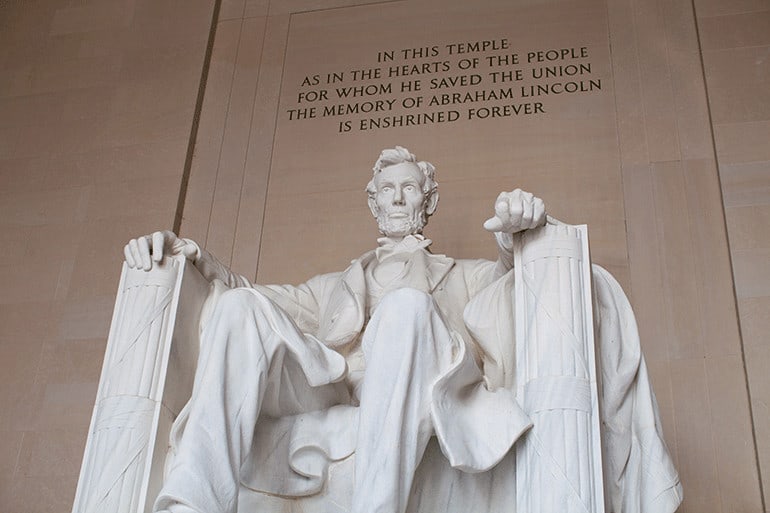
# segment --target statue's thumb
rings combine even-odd
[[[192,257],[197,253],[197,249],[194,244],[184,244],[186,245],[182,247],[182,254],[188,259]]]
[[[494,232],[501,231],[503,227],[503,223],[499,218],[495,216],[485,221],[483,225],[484,229],[488,231]]]

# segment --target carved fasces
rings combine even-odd
[[[163,260],[148,272],[124,264],[111,325],[102,372],[72,513],[136,513],[149,511],[160,486],[170,426],[191,393],[198,348],[198,316],[209,285],[182,255]]]
[[[586,226],[549,225],[515,236],[514,255],[515,262],[516,386],[517,396],[532,420],[534,426],[516,445],[517,511],[536,511],[540,513],[600,513],[604,511],[598,395],[591,296],[591,273]]]

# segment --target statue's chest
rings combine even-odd
[[[408,288],[419,290],[428,294],[432,294],[428,275],[429,271],[424,258],[418,253],[392,255],[382,261],[374,261],[365,270],[365,274],[367,293],[367,309],[370,314],[385,294],[399,289]]]

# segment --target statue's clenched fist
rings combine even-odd
[[[198,254],[199,248],[194,242],[179,238],[172,231],[165,231],[157,231],[150,235],[146,235],[129,241],[124,248],[125,260],[129,267],[148,271],[152,268],[153,262],[160,262],[164,255],[182,255],[193,261]]]
[[[491,232],[499,232],[511,234],[543,225],[546,219],[544,201],[530,193],[517,189],[511,192],[501,192],[495,202],[495,215],[484,223],[484,228]]]

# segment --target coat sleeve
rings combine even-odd
[[[195,260],[195,266],[208,281],[212,283],[211,292],[204,308],[203,320],[207,319],[210,312],[219,296],[224,290],[241,287],[254,288],[266,296],[284,310],[304,333],[317,334],[319,325],[320,308],[330,284],[335,282],[339,273],[333,273],[316,276],[301,285],[260,285],[254,284],[244,276],[236,274],[207,251],[198,248],[198,255]]]

